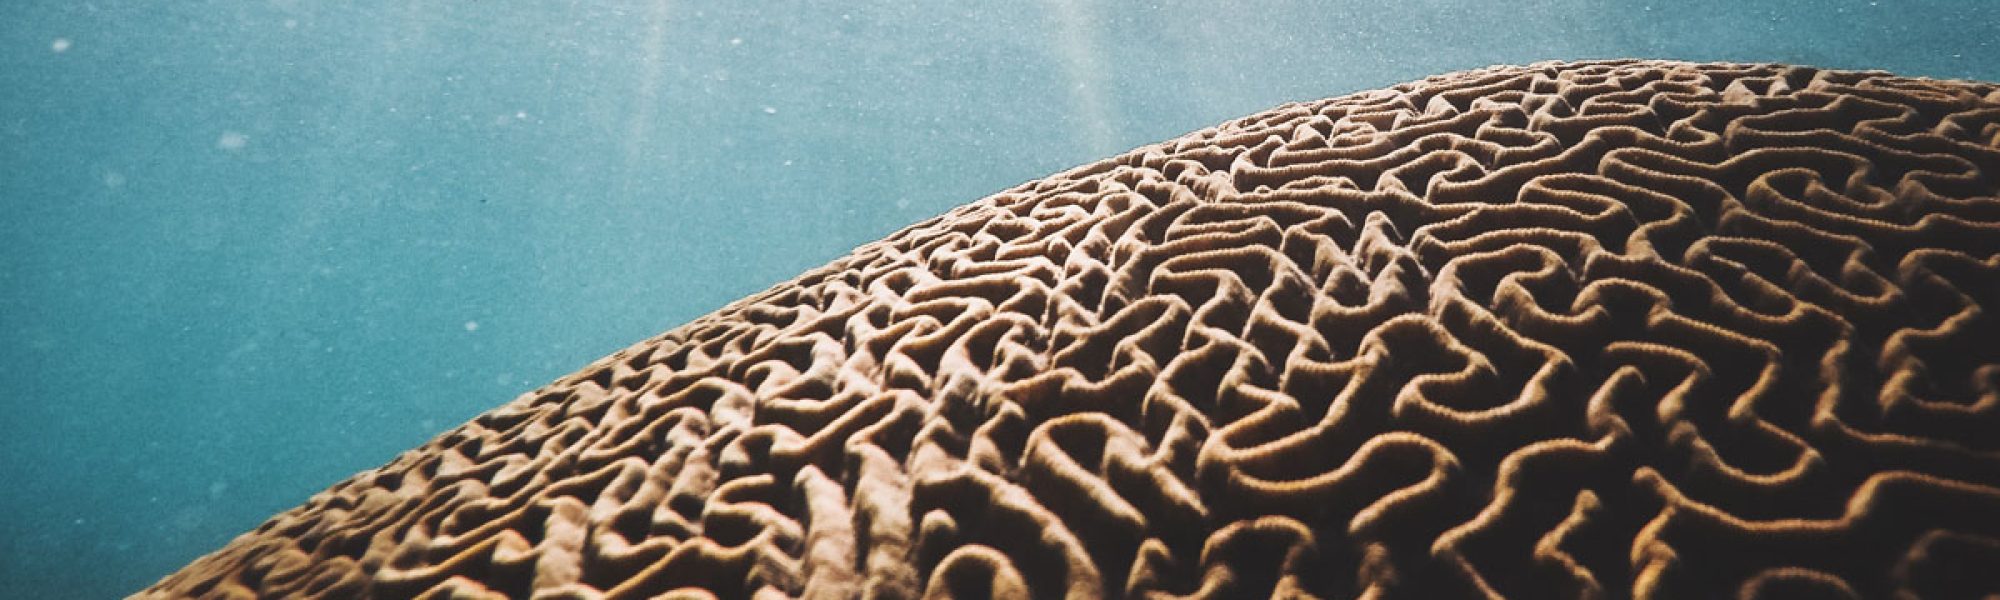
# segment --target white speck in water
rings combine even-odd
[[[477,321],[469,320],[463,324],[465,331],[470,332],[476,331],[479,327],[479,323]]]
[[[77,518],[72,522],[76,525],[82,525],[85,523],[85,519],[81,518]]]
[[[70,39],[58,37],[54,39],[51,43],[50,47],[53,52],[58,53],[64,53],[72,47],[72,43]]]
[[[778,110],[774,107],[766,106],[761,109],[766,114],[776,114]]]
[[[514,115],[515,118],[519,120],[524,120],[528,118],[528,114],[524,111],[517,111]]]
[[[249,137],[239,132],[231,131],[225,131],[218,139],[216,143],[216,147],[223,150],[232,151],[240,150],[248,145]]]
[[[792,166],[794,163],[794,161],[789,159],[782,162],[783,166]]]
[[[732,46],[740,46],[743,42],[742,38],[737,37],[735,38],[731,38],[728,43]]]

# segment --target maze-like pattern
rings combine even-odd
[[[604,359],[318,495],[145,591],[142,596],[509,597],[1293,597],[1956,597],[2000,593],[2000,320],[2000,113],[1997,86],[1779,66],[1626,61],[1490,68],[1268,111],[1007,190],[868,245],[827,266]]]

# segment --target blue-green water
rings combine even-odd
[[[1782,62],[2000,81],[2000,2],[1815,1],[1331,2],[805,2],[752,10],[737,2],[393,2],[30,0],[0,7],[0,424],[0,597],[107,597],[132,592],[324,487],[599,356],[688,320],[910,223],[1030,178],[1277,104],[1378,87],[1443,71],[1556,58],[1644,57]]]

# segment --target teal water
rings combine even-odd
[[[752,10],[731,2],[393,3],[55,1],[27,0],[0,9],[0,361],[0,598],[116,597],[136,590],[328,485],[593,359],[686,321],[906,225],[1024,180],[1291,100],[1316,99],[1458,69],[1559,58],[1641,57],[1782,62],[2000,81],[2000,2],[1732,1],[1105,3],[1060,0],[1014,3],[805,2]]]

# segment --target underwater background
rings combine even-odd
[[[396,2],[24,0],[0,6],[0,433],[0,598],[116,597],[135,591],[314,493],[589,361],[683,323],[909,224],[1029,179],[1275,105],[1376,88],[1447,71],[1536,60],[1628,57],[1781,62],[1932,77],[2000,80],[2000,2],[1864,0],[1726,1],[1010,2]]]

